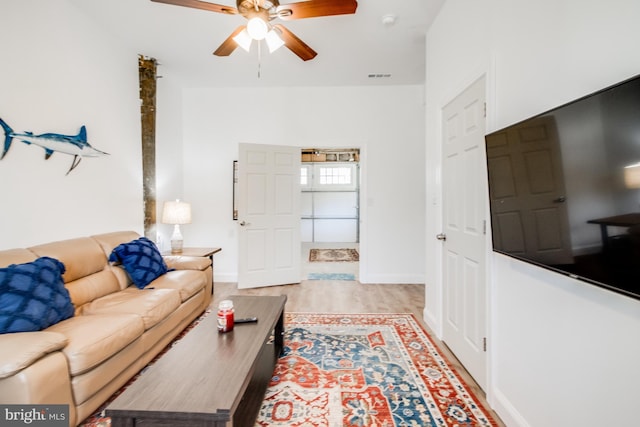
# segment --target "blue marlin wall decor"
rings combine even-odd
[[[65,135],[54,133],[47,133],[35,135],[31,132],[17,133],[0,118],[0,126],[3,128],[5,135],[3,151],[0,160],[2,160],[10,149],[13,139],[17,139],[28,145],[33,144],[42,147],[45,151],[45,159],[49,159],[54,152],[58,152],[74,156],[70,169],[66,172],[67,176],[71,171],[77,167],[83,157],[97,157],[109,154],[94,148],[87,142],[87,135],[86,128],[83,124],[77,135]]]

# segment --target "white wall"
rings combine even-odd
[[[618,0],[606,2],[586,2],[578,0],[448,0],[427,36],[426,110],[427,124],[427,283],[425,316],[437,332],[441,329],[440,246],[431,236],[441,228],[440,181],[440,112],[443,106],[483,73],[487,75],[488,131],[495,130],[640,73],[640,56],[636,54],[640,31],[637,20],[640,15],[640,3],[635,0]],[[578,426],[630,425],[634,423],[640,373],[637,364],[640,359],[640,301],[629,298],[492,253],[489,258],[490,276],[489,386],[487,391],[490,402],[508,426]]]
[[[271,88],[234,88],[185,90],[183,102],[184,146],[185,173],[184,177],[185,199],[193,203],[194,223],[182,228],[186,245],[223,247],[222,252],[216,256],[216,280],[233,281],[237,280],[237,222],[232,220],[232,161],[237,159],[239,142],[258,143],[306,147],[358,147],[362,149],[361,165],[363,176],[361,187],[363,198],[361,232],[361,280],[366,282],[409,283],[424,283],[424,240],[417,237],[424,235],[424,121],[423,92],[421,86],[388,87]]]
[[[2,53],[0,61],[0,116],[17,132],[77,134],[81,126],[86,125],[89,143],[97,149],[107,152],[108,156],[84,159],[69,175],[65,175],[71,165],[73,156],[57,152],[47,161],[42,148],[15,140],[5,158],[0,161],[0,249],[29,246],[54,240],[125,229],[143,232],[142,190],[137,53],[117,44],[66,0],[23,0],[0,2]],[[4,142],[4,136],[0,130],[0,141]]]

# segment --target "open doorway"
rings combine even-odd
[[[307,148],[302,149],[301,176],[301,240],[302,280],[358,280],[359,266],[360,220],[360,150],[356,148],[323,149]]]

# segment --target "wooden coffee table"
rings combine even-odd
[[[112,418],[112,426],[165,426],[169,427],[226,426],[240,427],[253,426],[276,362],[283,345],[285,296],[232,296],[236,318],[257,317],[258,323],[236,324],[233,331],[226,333],[218,333],[216,312],[210,313],[171,349],[161,357],[106,408],[106,415]]]

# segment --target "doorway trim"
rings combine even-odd
[[[363,141],[351,143],[347,141],[344,144],[327,146],[326,145],[308,144],[316,148],[326,150],[351,148],[358,149],[360,154],[359,161],[359,166],[357,170],[359,174],[358,178],[359,182],[359,222],[358,226],[359,232],[359,244],[358,281],[361,283],[368,283],[366,273],[368,270],[367,243],[367,232],[366,228],[367,222],[367,213],[368,209],[367,202],[367,153],[367,143]],[[301,152],[305,147],[300,147]]]
[[[433,144],[427,146],[427,156],[433,156],[435,160],[430,162],[427,158],[427,169],[430,165],[434,168],[432,177],[427,177],[427,189],[433,188],[432,201],[435,208],[433,212],[434,225],[432,229],[427,228],[427,232],[443,229],[442,182],[442,171],[443,133],[442,123],[444,107],[452,101],[467,88],[480,78],[485,77],[485,97],[486,105],[485,132],[490,132],[496,129],[496,61],[495,54],[491,53],[488,60],[478,63],[460,79],[456,79],[447,91],[433,105],[434,116],[427,119],[427,126],[431,123],[437,128],[436,132],[433,136]],[[433,234],[429,233],[425,237],[427,241],[427,253],[431,250],[434,256],[433,264],[437,270],[432,278],[435,282],[425,297],[435,301],[431,307],[425,306],[423,317],[428,325],[440,340],[443,336],[444,309],[443,270],[443,246],[435,239]],[[495,320],[492,310],[494,303],[495,287],[494,282],[492,246],[491,239],[486,239],[487,245],[487,251],[485,275],[486,276],[487,308],[486,330],[487,336],[487,380],[485,393],[488,402],[491,406],[496,400],[493,391],[493,327]],[[491,223],[487,221],[487,235],[491,235]],[[490,218],[487,204],[486,218]],[[429,186],[429,181],[433,181],[433,185]]]

